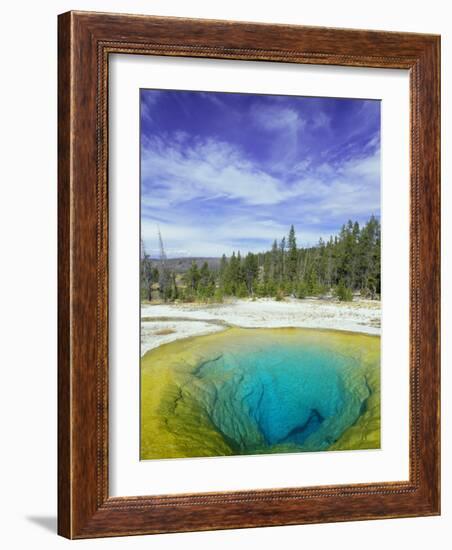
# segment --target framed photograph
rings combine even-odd
[[[440,280],[439,36],[68,11],[59,17],[59,262],[59,472],[58,532],[67,539],[432,515],[440,514],[439,364]]]

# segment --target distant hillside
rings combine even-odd
[[[219,269],[221,258],[192,257],[184,257],[182,258],[175,258],[167,259],[166,262],[167,268],[176,273],[185,273],[189,270],[191,266],[194,260],[200,269],[206,261],[210,270],[215,271]],[[159,268],[161,264],[161,260],[152,258],[151,261],[153,266]]]

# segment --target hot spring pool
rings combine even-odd
[[[232,328],[220,333],[178,341],[150,351],[142,358],[141,375],[141,459],[183,457],[214,456],[350,449],[378,448],[380,444],[380,337],[366,335],[305,329],[246,329]]]

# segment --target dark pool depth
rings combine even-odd
[[[307,450],[314,449],[319,450],[328,448],[350,426],[356,421],[370,394],[364,375],[360,382],[360,393],[346,387],[344,378],[353,366],[353,359],[335,355],[320,349],[309,347],[270,345],[252,352],[225,353],[203,363],[195,373],[203,388],[203,402],[213,423],[238,452],[253,452],[266,446],[271,447],[278,444],[294,444]]]

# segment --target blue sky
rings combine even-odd
[[[160,227],[168,257],[231,255],[234,250],[243,253],[268,250],[275,238],[279,240],[288,233],[291,223],[295,226],[299,246],[315,243],[337,233],[348,218],[364,223],[372,214],[380,216],[380,101],[372,100],[155,90],[141,90],[141,230],[147,253],[158,256],[157,232]]]

